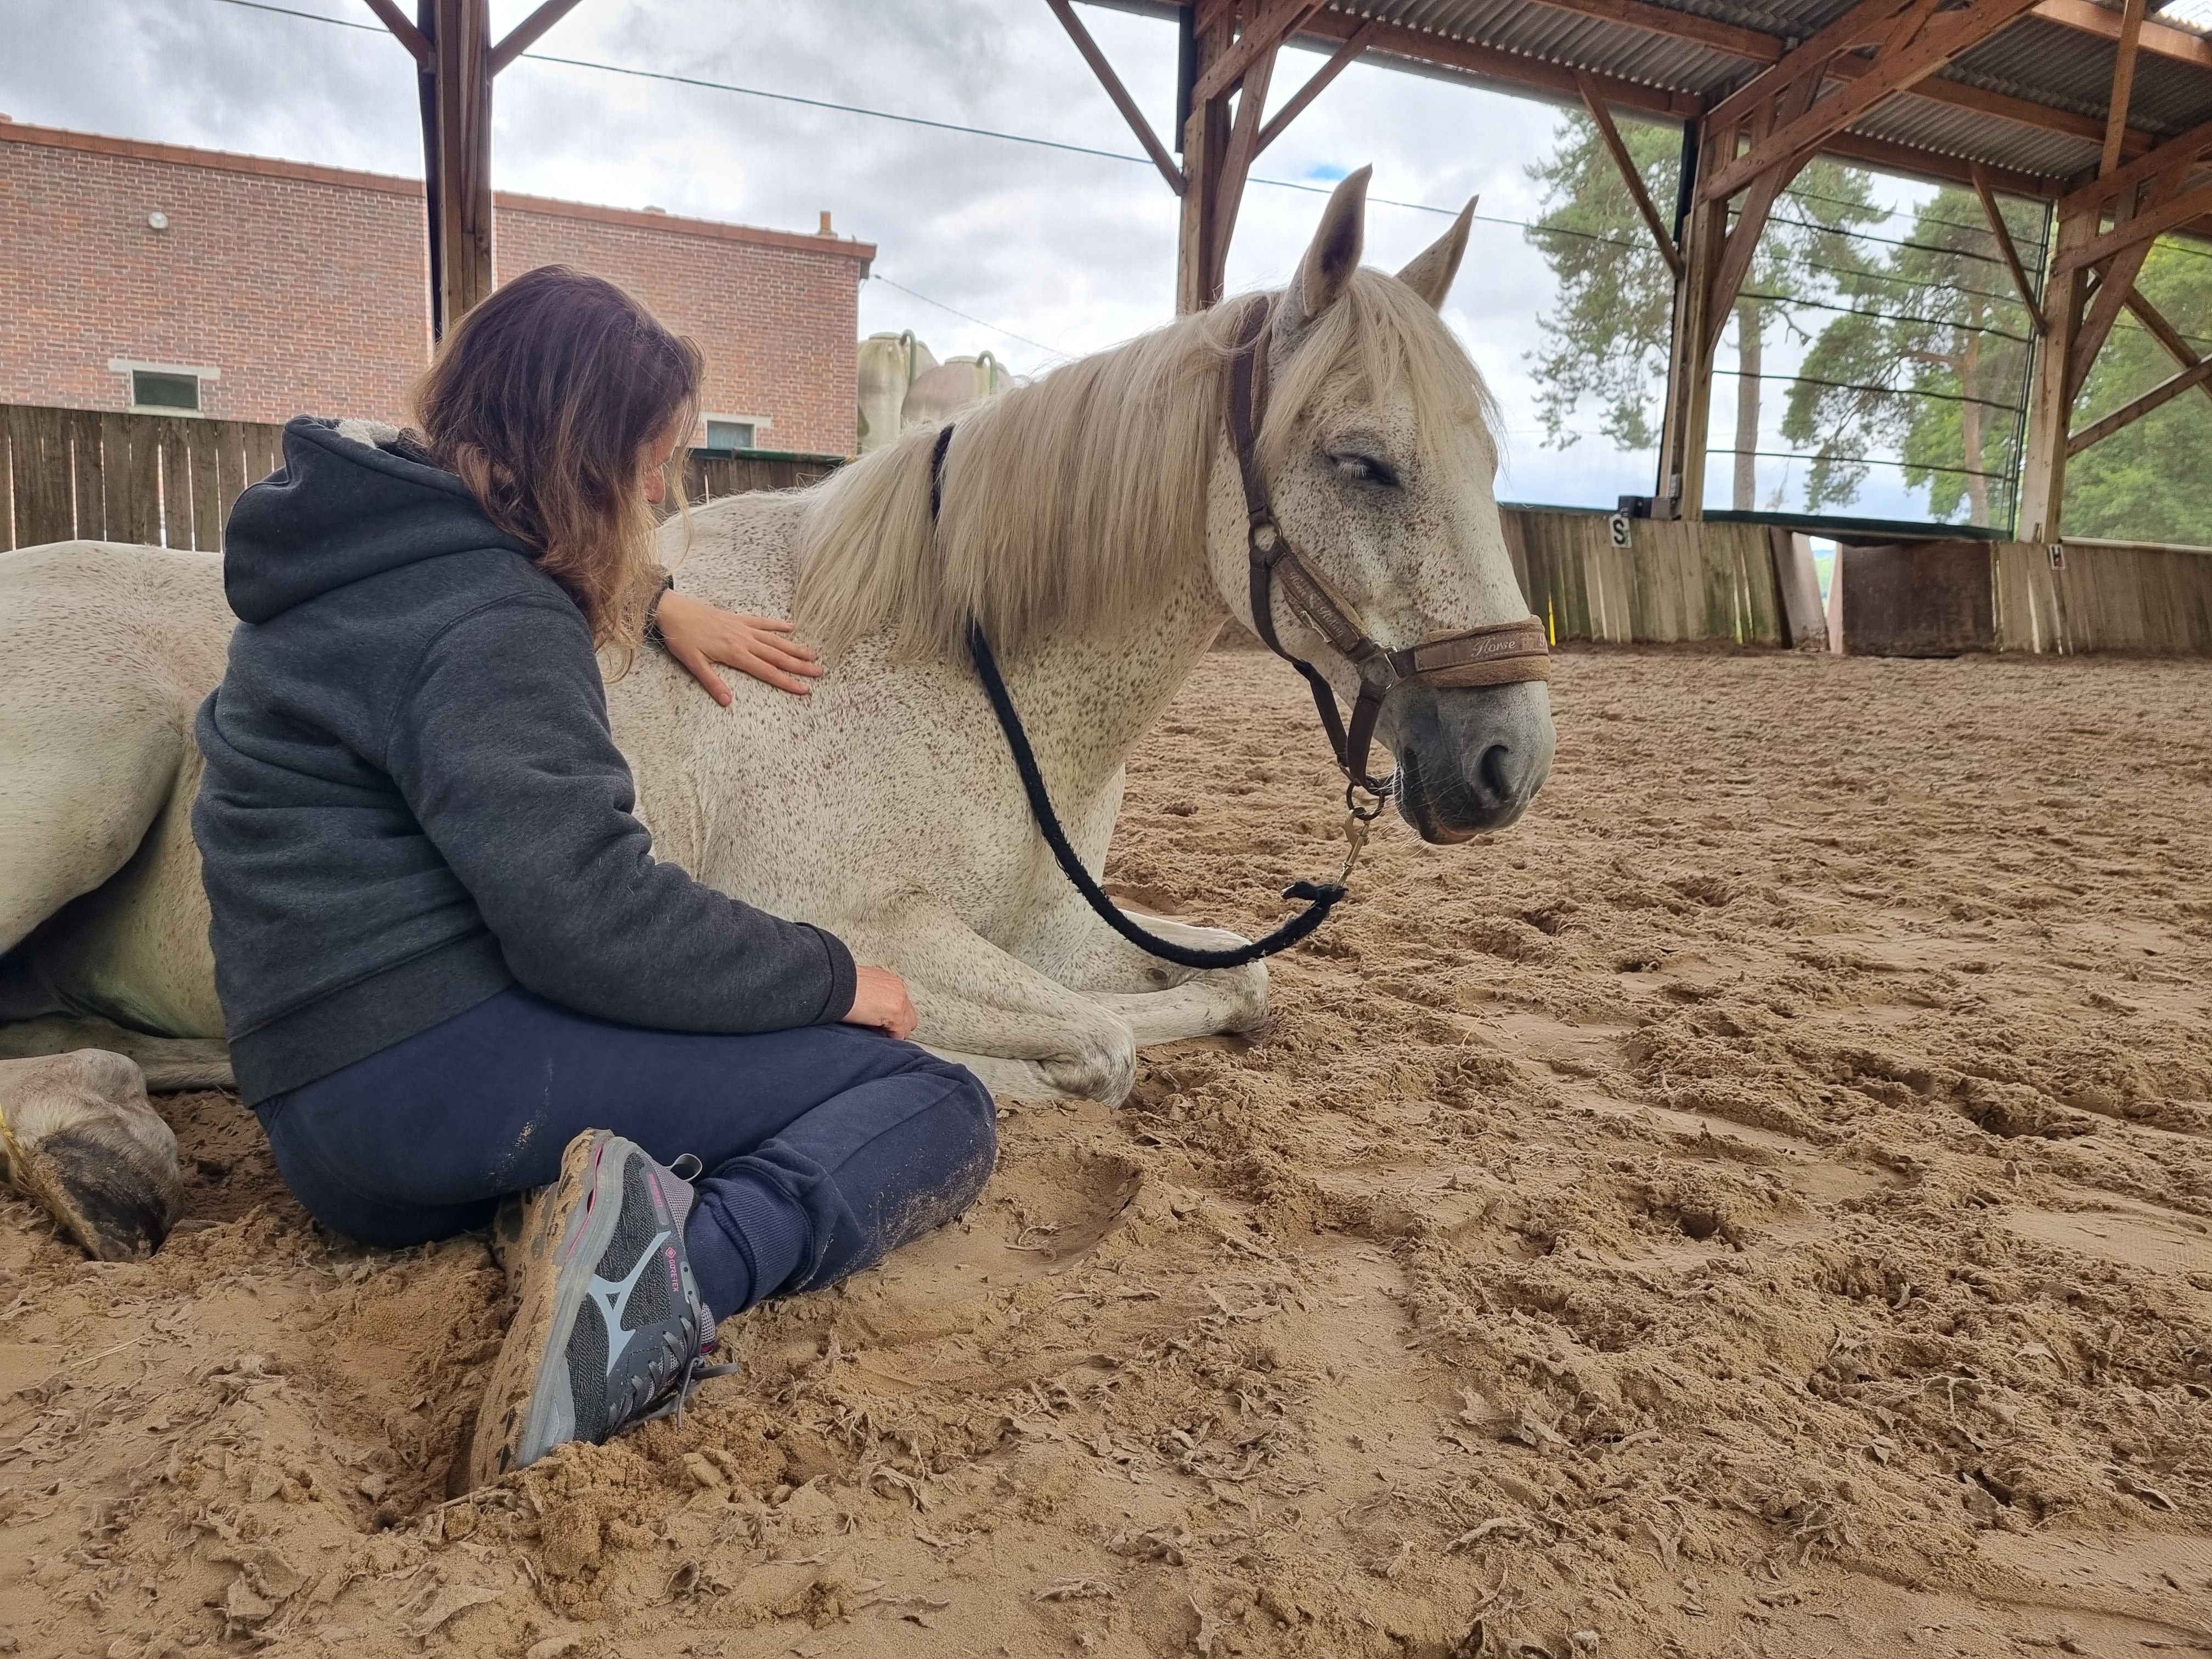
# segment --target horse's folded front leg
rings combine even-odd
[[[905,978],[920,1018],[915,1040],[945,1056],[971,1066],[994,1091],[1018,1097],[1085,1098],[1118,1105],[1133,1084],[1137,1041],[1127,1021],[1092,998],[1071,990],[985,939],[934,898],[906,896],[879,912],[842,922],[836,929],[862,961],[874,960]]]
[[[1123,938],[1076,902],[1068,907],[1080,913],[1067,919],[1079,942],[1071,958],[1067,981],[1130,1025],[1139,1047],[1221,1033],[1249,1031],[1264,1024],[1267,1017],[1268,972],[1261,961],[1227,969],[1194,969],[1170,963]],[[1124,908],[1127,920],[1173,945],[1206,951],[1234,949],[1249,942],[1235,933]]]

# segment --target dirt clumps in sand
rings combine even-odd
[[[969,1217],[839,1291],[763,1311],[726,1331],[743,1375],[708,1384],[685,1415],[456,1499],[446,1486],[504,1316],[502,1285],[481,1239],[374,1254],[320,1236],[282,1192],[249,1115],[219,1094],[167,1102],[185,1144],[191,1220],[150,1262],[85,1264],[15,1202],[0,1204],[0,1613],[23,1653],[1139,1653],[1485,1656],[2139,1653],[2212,1641],[2212,672],[2200,663],[1873,660],[1609,652],[1558,659],[1559,765],[1527,823],[1468,848],[1428,848],[1386,823],[1337,920],[1276,966],[1270,1030],[1151,1053],[1128,1106],[1010,1105],[1000,1172]],[[1269,658],[1215,655],[1138,757],[1109,876],[1132,898],[1193,918],[1263,929],[1285,881],[1328,873],[1341,854],[1327,764],[1299,684]]]

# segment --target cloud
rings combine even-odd
[[[861,331],[915,329],[941,356],[988,349],[1023,374],[1130,337],[1171,313],[1179,206],[1048,10],[1036,1],[726,0],[711,7],[658,0],[592,0],[556,26],[534,51],[1055,140],[1133,158],[1082,155],[720,91],[526,59],[501,76],[495,94],[494,174],[502,188],[811,231],[826,209],[840,232],[877,243],[880,276],[860,292]],[[0,64],[0,109],[23,121],[395,173],[421,171],[414,68],[388,37],[210,0],[8,0],[10,49]],[[1376,166],[1367,257],[1394,269],[1435,238],[1470,196],[1495,218],[1528,218],[1538,204],[1524,168],[1552,148],[1557,114],[1541,104],[1359,64],[1346,70],[1259,160],[1229,261],[1231,289],[1281,283],[1307,243],[1328,185],[1362,163]],[[1513,225],[1480,222],[1447,314],[1501,398],[1506,415],[1506,495],[1595,503],[1651,487],[1651,457],[1620,455],[1601,437],[1563,453],[1541,448],[1528,363],[1553,284],[1543,262]],[[1161,21],[1086,4],[1081,15],[1159,133],[1171,131],[1176,31]],[[1318,52],[1285,52],[1272,100],[1279,106],[1323,60]],[[358,24],[371,15],[349,0],[270,0],[271,3]],[[495,34],[527,14],[530,0],[496,0]]]

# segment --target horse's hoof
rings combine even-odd
[[[183,1212],[183,1186],[174,1133],[149,1104],[143,1076],[132,1060],[103,1050],[89,1050],[0,1063],[0,1140],[9,1185],[42,1205],[60,1227],[94,1257],[106,1261],[140,1260],[159,1247]]]

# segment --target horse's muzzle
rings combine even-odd
[[[1383,706],[1378,730],[1398,763],[1395,796],[1400,814],[1427,842],[1449,844],[1510,825],[1522,814],[1548,775],[1555,743],[1547,684],[1540,682],[1438,690],[1417,681],[1395,687]]]

